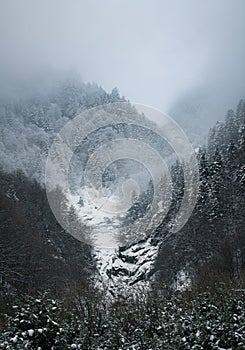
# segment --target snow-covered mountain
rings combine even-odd
[[[0,114],[1,118],[0,159],[1,168],[8,173],[12,173],[20,169],[27,178],[36,179],[42,186],[44,182],[44,167],[50,146],[57,132],[71,119],[87,108],[106,103],[125,101],[115,89],[109,94],[95,84],[86,84],[75,80],[61,82],[46,93],[34,92],[30,95],[10,100],[5,97],[1,99]],[[112,289],[119,284],[119,278],[125,284],[131,285],[144,278],[143,274],[148,275],[152,267],[159,247],[151,244],[149,239],[128,248],[118,250],[118,242],[116,235],[118,228],[122,225],[121,218],[103,214],[87,201],[86,194],[80,187],[81,170],[93,150],[109,139],[114,139],[118,137],[136,137],[147,140],[162,153],[162,142],[149,133],[136,127],[126,128],[123,124],[116,129],[109,126],[104,130],[100,130],[90,137],[86,139],[82,146],[77,149],[71,162],[71,181],[73,188],[73,196],[68,198],[69,204],[73,206],[84,223],[93,228],[92,234],[95,246],[96,258],[98,262],[98,270],[104,282],[109,283]],[[146,191],[150,177],[148,173],[137,164],[130,161],[122,161],[113,164],[107,171],[103,179],[106,191],[119,198],[121,183],[131,176],[139,186],[139,191]]]
[[[110,294],[124,294],[128,289],[144,287],[159,279],[172,284],[181,279],[189,280],[194,276],[196,267],[215,258],[222,266],[229,261],[237,261],[236,266],[226,268],[235,270],[238,276],[243,262],[241,258],[244,254],[238,243],[243,239],[242,230],[244,217],[241,205],[244,201],[243,191],[244,187],[244,101],[240,101],[236,115],[232,110],[228,113],[225,123],[217,125],[210,134],[208,149],[199,148],[197,152],[200,174],[200,192],[197,205],[187,224],[175,236],[171,232],[171,226],[180,206],[184,190],[182,166],[172,158],[171,151],[162,140],[149,130],[132,125],[127,127],[123,123],[115,126],[111,124],[89,135],[77,149],[70,163],[71,175],[69,179],[72,189],[71,197],[66,198],[71,209],[66,211],[77,221],[77,215],[88,227],[94,246],[94,257],[97,262],[97,284],[106,286]],[[62,82],[46,94],[34,94],[30,97],[12,100],[1,99],[0,108],[1,125],[0,136],[0,165],[3,171],[10,174],[20,169],[27,178],[36,179],[43,187],[44,181],[44,166],[52,141],[59,130],[70,120],[82,111],[98,105],[123,101],[116,88],[109,94],[95,84],[87,84],[76,82]],[[173,195],[168,213],[160,225],[151,230],[137,225],[148,210],[152,197],[149,173],[132,162],[123,160],[114,163],[105,170],[102,179],[104,193],[113,201],[120,200],[123,184],[131,177],[138,185],[138,193],[131,193],[128,209],[122,215],[106,213],[87,199],[86,194],[89,190],[83,183],[81,174],[84,170],[84,166],[95,149],[100,147],[104,142],[122,137],[142,140],[157,150],[166,159],[170,159],[169,166],[172,179],[171,190]],[[50,231],[52,244],[57,244],[59,250],[69,251],[69,238],[74,249],[76,240],[63,232],[60,236],[61,227],[50,228],[50,221],[55,226],[52,219],[41,217],[42,208],[40,204],[36,205],[34,192],[35,184],[27,184],[33,191],[31,200],[34,206],[34,217],[38,216],[39,229],[48,241]],[[16,187],[21,194],[21,184],[12,183],[11,175],[10,180],[3,180],[2,190],[3,196],[10,195],[15,202]],[[133,111],[132,105],[127,103],[130,113],[137,118],[145,118]],[[23,193],[24,206],[27,212],[33,212],[29,205]],[[83,255],[83,246],[78,245],[79,255]],[[160,213],[156,209],[149,221]],[[18,178],[22,181],[22,175],[15,175],[14,182]],[[45,207],[45,213],[50,214],[49,209]],[[230,251],[230,260],[225,254]],[[11,188],[6,188],[10,182]],[[230,203],[235,203],[232,209]]]
[[[110,93],[106,93],[102,88],[95,84],[86,84],[77,79],[69,80],[65,79],[60,81],[47,90],[35,89],[30,93],[21,97],[12,97],[0,96],[0,118],[1,122],[0,143],[0,162],[1,166],[5,171],[10,172],[21,170],[30,178],[35,178],[39,183],[44,183],[44,169],[47,156],[50,146],[57,132],[71,119],[76,116],[82,111],[100,104],[124,101],[120,96],[116,88]]]

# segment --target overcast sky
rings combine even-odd
[[[195,119],[193,128],[209,126],[223,115],[225,110],[236,106],[238,100],[245,97],[245,0],[74,0],[0,0],[0,73],[5,72],[5,77],[9,75],[28,78],[33,74],[44,71],[49,67],[59,70],[78,71],[85,81],[95,81],[108,91],[117,86],[120,92],[132,101],[151,105],[171,114],[186,127],[190,127],[193,115]]]

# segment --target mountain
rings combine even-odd
[[[66,292],[77,285],[85,289],[88,287],[90,275],[97,270],[92,257],[91,247],[78,241],[62,229],[56,220],[52,213],[47,200],[45,190],[34,180],[30,180],[21,172],[10,174],[0,171],[0,248],[1,252],[0,259],[0,272],[1,290],[7,289],[25,292],[48,289],[58,293],[62,291]]]
[[[200,284],[213,283],[217,280],[225,280],[236,279],[240,283],[244,278],[245,256],[245,233],[244,229],[245,207],[245,196],[244,169],[245,159],[245,101],[241,100],[238,105],[236,112],[228,111],[224,123],[218,123],[210,132],[207,147],[199,150],[198,156],[199,160],[200,185],[198,202],[187,224],[180,230],[176,236],[172,236],[162,247],[156,263],[161,280],[168,280],[178,271],[187,269]]]
[[[44,168],[49,148],[56,134],[69,120],[78,115],[81,111],[101,104],[124,101],[120,96],[116,88],[112,90],[111,94],[106,93],[103,89],[95,84],[86,84],[76,79],[59,82],[45,93],[38,90],[20,98],[15,97],[13,98],[0,97],[0,114],[1,126],[0,149],[0,163],[2,168],[7,172],[12,172],[18,170],[22,170],[24,174],[30,178],[36,179],[39,183],[44,183]]]
[[[111,294],[123,294],[123,290],[154,284],[167,284],[175,289],[181,282],[186,286],[190,282],[203,284],[211,282],[207,279],[243,279],[245,260],[244,227],[244,204],[245,104],[244,100],[240,102],[236,112],[229,111],[224,123],[218,123],[210,132],[207,146],[196,150],[199,167],[200,186],[197,204],[187,224],[175,234],[171,233],[184,193],[184,183],[183,164],[171,158],[171,153],[165,142],[157,137],[153,132],[134,125],[110,125],[89,135],[77,149],[71,162],[73,193],[73,198],[67,198],[58,187],[52,190],[50,196],[61,209],[64,218],[69,217],[81,239],[77,240],[65,231],[58,223],[52,213],[47,200],[44,185],[44,166],[50,146],[57,132],[69,121],[82,111],[92,107],[113,102],[124,102],[116,88],[109,94],[95,84],[86,84],[76,81],[64,81],[45,94],[35,94],[10,101],[5,98],[1,100],[0,162],[1,166],[0,188],[1,202],[1,234],[0,239],[1,259],[0,263],[2,287],[23,290],[29,290],[35,286],[44,289],[55,281],[55,289],[69,289],[71,285],[81,285],[83,289],[93,283],[101,287],[104,283]],[[160,153],[167,161],[172,179],[172,198],[169,211],[157,228],[150,231],[136,225],[150,208],[153,196],[150,173],[131,161],[117,161],[106,169],[102,177],[103,189],[109,194],[112,189],[117,196],[124,181],[132,177],[139,186],[139,193],[132,193],[131,206],[123,217],[96,217],[96,208],[86,205],[86,195],[76,190],[83,185],[79,176],[90,155],[105,142],[120,138],[137,138],[146,142]],[[113,238],[120,247],[93,247],[93,234],[99,234],[102,241],[104,234]],[[127,110],[138,118],[145,118],[137,114],[128,102]],[[81,224],[79,213],[83,215],[88,226]],[[15,249],[9,251],[8,246],[14,246],[14,241],[19,241]],[[97,228],[91,232],[93,224]]]
[[[188,288],[190,284],[200,286],[213,285],[219,281],[234,281],[242,286],[245,276],[245,159],[245,100],[241,100],[238,105],[236,112],[229,110],[224,123],[218,123],[210,132],[207,147],[200,148],[197,152],[199,167],[200,185],[198,198],[196,206],[187,224],[177,234],[172,234],[169,223],[174,219],[183,188],[183,180],[181,174],[181,164],[176,164],[171,170],[176,186],[174,201],[169,213],[160,226],[147,237],[139,242],[121,247],[115,252],[110,252],[107,263],[101,264],[101,276],[111,294],[125,295],[128,289],[153,284],[164,284],[176,289]],[[139,201],[128,210],[128,219],[135,220],[135,207],[139,212],[144,206],[144,198]]]

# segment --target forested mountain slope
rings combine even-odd
[[[170,281],[176,273],[181,270],[188,271],[201,283],[213,283],[217,279],[231,279],[244,280],[245,258],[245,99],[238,103],[236,112],[229,110],[224,123],[217,123],[215,127],[210,130],[207,147],[200,148],[198,152],[200,179],[200,187],[198,201],[193,213],[188,222],[177,235],[171,236],[162,246],[156,264],[159,280]]]
[[[1,200],[1,279],[2,287],[11,286],[25,290],[30,289],[35,285],[34,276],[39,281],[35,286],[42,288],[56,280],[58,285],[66,286],[73,280],[87,286],[89,278],[97,270],[91,246],[77,241],[62,229],[56,221],[48,205],[45,191],[38,183],[43,185],[44,165],[50,145],[54,136],[65,123],[86,108],[105,103],[124,101],[115,88],[110,95],[96,85],[65,82],[48,94],[27,99],[16,100],[11,103],[1,100],[1,140],[0,163],[2,168],[0,184]],[[197,204],[187,224],[176,234],[172,235],[170,227],[183,197],[183,172],[178,162],[170,167],[173,181],[173,200],[168,214],[158,228],[147,237],[139,242],[129,245],[126,238],[122,245],[103,272],[112,282],[113,287],[122,279],[128,285],[149,279],[174,285],[179,275],[183,274],[199,283],[207,283],[201,279],[222,274],[226,278],[243,279],[245,260],[244,216],[245,160],[245,103],[243,99],[239,104],[236,112],[228,111],[225,123],[218,123],[210,132],[207,146],[199,148],[197,152],[200,175],[200,189]],[[144,190],[129,210],[122,222],[122,228],[128,222],[132,223],[146,212],[151,200],[152,192],[151,186]],[[67,204],[66,214],[73,216],[74,222],[78,222],[76,216],[63,194],[58,192],[53,194]],[[128,133],[145,138],[154,139],[151,135],[141,134],[141,130],[133,129]],[[114,174],[105,175],[105,182],[114,182]],[[99,143],[93,137],[88,143],[88,147]],[[124,135],[126,131],[122,125],[116,132]],[[15,253],[10,249],[16,240],[20,243],[16,245]],[[162,146],[161,142],[153,140],[159,150]],[[114,137],[108,129],[105,137]],[[87,235],[85,227],[81,226],[82,234]],[[11,264],[15,257],[20,263]]]
[[[85,84],[77,79],[61,81],[45,93],[33,92],[24,97],[18,98],[12,98],[0,97],[0,121],[1,125],[0,134],[0,162],[1,166],[5,171],[10,172],[17,170],[22,170],[28,177],[34,178],[43,184],[44,181],[44,166],[49,148],[55,135],[68,121],[78,115],[82,110],[102,104],[124,101],[120,96],[116,88],[112,90],[111,94],[106,93],[103,89],[95,84]]]
[[[182,289],[195,284],[199,286],[212,285],[220,281],[242,285],[244,281],[245,265],[245,101],[241,100],[238,105],[236,112],[229,110],[224,123],[219,123],[210,131],[207,146],[198,149],[197,153],[199,168],[200,186],[196,206],[187,224],[176,234],[171,234],[171,224],[174,220],[184,192],[183,177],[181,166],[178,162],[170,168],[173,181],[173,200],[168,214],[158,228],[147,237],[133,244],[127,244],[126,236],[121,232],[126,245],[120,248],[115,254],[111,255],[107,265],[103,265],[102,275],[107,283],[107,287],[112,294],[125,292],[129,286],[138,286],[153,282],[161,285],[166,284],[173,288]],[[128,221],[132,223],[139,217],[143,216],[150,204],[151,192],[149,190],[141,194],[129,210],[123,221],[125,225]]]
[[[78,241],[63,230],[54,217],[47,200],[45,190],[34,180],[27,179],[25,175],[20,172],[9,174],[0,171],[0,283],[0,287],[3,291],[14,290],[25,292],[48,289],[58,293],[67,291],[76,285],[86,289],[89,284],[89,279],[96,269],[92,256],[91,247]]]

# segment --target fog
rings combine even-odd
[[[245,23],[244,19],[245,5],[244,0],[206,0],[165,1],[159,0],[150,1],[142,0],[75,0],[71,1],[59,0],[36,0],[0,0],[0,88],[2,93],[13,91],[18,85],[30,90],[33,83],[39,84],[51,75],[70,74],[79,73],[84,81],[96,82],[108,91],[117,86],[122,95],[134,102],[143,103],[158,108],[174,117],[188,132],[200,134],[205,133],[218,119],[222,119],[227,109],[235,107],[239,99],[245,98]]]

